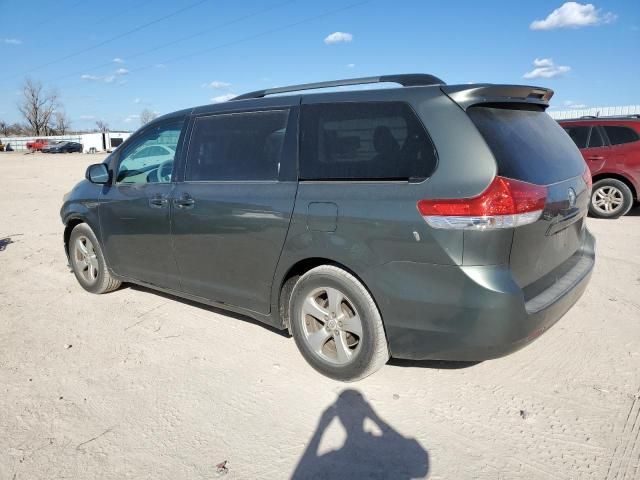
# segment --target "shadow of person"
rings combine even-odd
[[[371,406],[358,391],[349,389],[341,393],[335,403],[325,410],[309,443],[292,476],[292,480],[313,479],[409,479],[426,477],[429,469],[429,460],[427,451],[414,439],[402,436],[377,415]],[[338,419],[345,429],[346,439],[341,448],[319,455],[320,444],[323,434],[334,418]],[[380,432],[375,433],[365,430],[365,422],[368,418]]]

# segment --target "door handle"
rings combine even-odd
[[[151,208],[164,208],[168,203],[168,199],[160,195],[155,195],[149,199],[149,204]]]
[[[600,160],[604,160],[604,157],[602,156],[591,156],[587,158],[590,160],[595,160],[599,161]]]
[[[181,197],[173,200],[173,204],[178,208],[185,209],[192,208],[195,204],[195,200],[188,194],[183,194]]]

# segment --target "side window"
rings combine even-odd
[[[307,105],[303,107],[300,170],[300,179],[305,180],[396,180],[423,179],[429,177],[436,167],[437,159],[434,146],[421,123],[409,106],[401,102],[372,102],[368,103],[344,103]]]
[[[630,128],[621,126],[603,126],[604,129],[612,145],[616,145],[638,141],[640,137],[637,132]]]
[[[589,127],[579,126],[574,127],[565,127],[565,130],[569,135],[579,149],[587,148],[587,143],[589,132]]]
[[[223,114],[197,118],[194,125],[189,148],[185,181],[209,181],[278,180],[280,161],[289,114],[288,110],[269,111]]]
[[[605,145],[604,139],[603,139],[599,129],[595,126],[591,128],[591,133],[589,139],[588,147],[591,148],[601,147]]]
[[[176,150],[183,123],[183,120],[149,128],[136,138],[122,150],[116,178],[117,183],[126,184],[140,184],[164,182],[170,182]]]

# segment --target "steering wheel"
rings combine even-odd
[[[155,171],[156,177],[157,182],[162,183],[167,183],[171,182],[171,177],[173,166],[173,159],[161,163]]]

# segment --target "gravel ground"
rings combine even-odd
[[[320,376],[303,361],[290,338],[254,322],[137,287],[127,287],[100,297],[83,291],[65,265],[59,209],[62,196],[83,175],[87,164],[102,160],[101,155],[0,154],[0,479],[213,479],[351,478],[512,479],[640,479],[640,209],[617,221],[588,220],[598,240],[597,267],[585,296],[557,325],[530,346],[508,357],[457,370],[446,364],[391,364],[362,382],[345,385]]]

